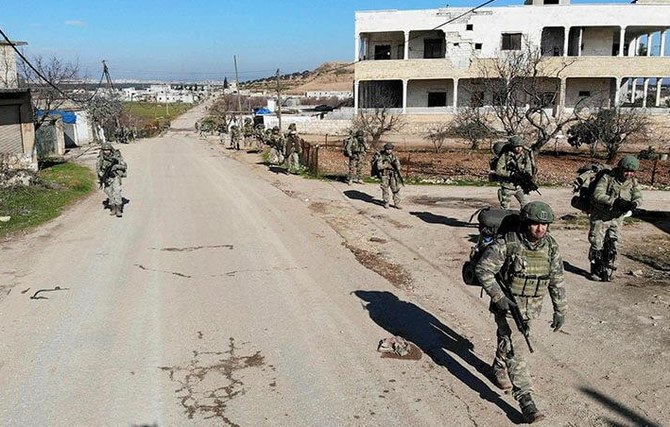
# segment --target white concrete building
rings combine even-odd
[[[329,91],[326,90],[322,91],[305,91],[305,98],[336,98],[341,100],[353,98],[353,93],[350,91]]]
[[[569,65],[558,75],[549,76],[560,90],[553,107],[557,109],[572,108],[579,102],[584,105],[612,106],[641,99],[642,107],[665,107],[661,86],[670,84],[670,59],[667,55],[670,23],[670,0],[640,0],[632,4],[570,4],[570,0],[526,0],[525,5],[483,8],[467,13],[473,8],[446,8],[426,10],[392,10],[355,12],[355,79],[354,92],[355,108],[368,108],[378,101],[380,90],[387,94],[386,107],[401,108],[404,113],[452,113],[458,106],[471,105],[474,101],[490,106],[494,101],[489,94],[478,92],[477,85],[483,76],[481,64],[509,51],[520,50],[525,40],[538,47],[548,62],[566,61]]]

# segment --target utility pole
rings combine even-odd
[[[236,78],[237,99],[238,109],[239,114],[241,114],[242,110],[241,106],[240,89],[239,81],[237,64],[236,55],[234,55],[235,79]]]
[[[277,102],[277,110],[278,124],[280,131],[281,129],[281,98],[280,83],[279,79],[280,75],[280,69],[276,69],[276,80]]]

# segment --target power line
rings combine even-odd
[[[451,23],[473,12],[494,2],[496,0],[489,0],[485,2],[468,10],[457,16],[448,20],[437,26],[427,31],[433,31]],[[364,60],[358,59],[352,62],[351,62],[330,70],[328,71],[337,71],[337,70],[349,67]],[[408,42],[417,38],[422,36],[414,36],[416,37],[409,38]]]
[[[38,70],[22,53],[3,31],[0,28],[0,33],[7,43],[11,46],[14,51],[29,68],[39,77],[50,86],[65,98],[74,102],[81,103],[87,103],[91,101],[96,95],[98,90],[101,86],[104,75],[105,77],[105,73],[104,69],[97,87],[92,95],[88,98],[84,100],[77,99],[73,98],[58,87],[53,83]]]

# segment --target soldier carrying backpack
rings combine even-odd
[[[343,141],[343,153],[348,159],[348,172],[347,181],[350,186],[353,182],[358,183],[362,183],[361,177],[362,175],[364,160],[368,148],[368,144],[365,140],[363,130],[359,129]]]

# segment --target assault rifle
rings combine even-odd
[[[402,175],[399,169],[397,162],[392,162],[391,161],[394,172],[396,173],[399,180],[402,185],[404,186],[404,180]]]
[[[525,194],[529,194],[529,193],[534,191],[541,195],[541,193],[538,186],[535,182],[532,176],[528,173],[519,169],[516,165],[512,164],[511,169],[512,174],[511,179],[513,182],[520,186]]]
[[[111,177],[113,170],[112,170],[114,166],[118,163],[118,159],[115,157],[113,157],[110,164],[105,170],[103,174],[99,179],[99,188],[103,188],[105,182]]]
[[[523,335],[529,349],[530,353],[534,352],[530,339],[530,329],[527,322],[524,320],[517,302],[515,297],[512,293],[508,286],[504,284],[501,280],[498,280],[499,285],[505,295],[514,305],[510,305],[509,311],[520,333]]]

